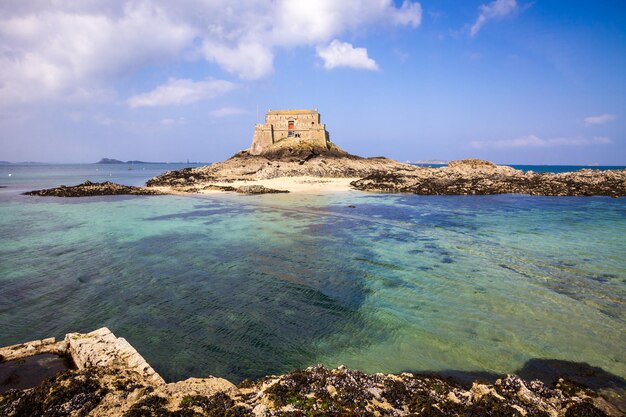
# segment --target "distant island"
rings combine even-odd
[[[115,159],[109,158],[103,158],[99,161],[95,163],[98,164],[146,164],[151,162],[138,161],[136,160],[128,161],[123,161]],[[160,162],[153,162],[156,163],[162,163]]]
[[[103,158],[94,164],[190,164],[197,165],[202,164],[206,165],[206,162],[196,162],[192,161],[180,162],[174,162],[152,161],[144,161],[134,160],[124,161],[112,158]]]

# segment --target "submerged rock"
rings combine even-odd
[[[73,186],[67,186],[63,185],[49,189],[37,190],[24,193],[25,195],[44,196],[67,197],[82,197],[95,196],[118,195],[159,195],[164,194],[158,190],[142,187],[129,186],[113,183],[108,181],[100,183],[94,183],[90,181],[85,181],[84,183]]]

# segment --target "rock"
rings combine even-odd
[[[356,189],[366,191],[401,192],[425,195],[479,195],[502,194],[523,194],[553,196],[586,196],[599,195],[617,197],[626,195],[626,170],[610,170],[606,171],[583,169],[579,171],[563,173],[541,173],[525,172],[506,166],[498,166],[490,162],[476,159],[449,162],[448,167],[434,168],[421,168],[413,171],[395,172],[376,172],[350,184]]]
[[[47,338],[45,339],[32,341],[20,344],[0,348],[0,362],[21,359],[30,356],[47,353],[61,355],[65,355],[67,352],[67,346],[65,341],[56,342],[55,338]]]
[[[347,153],[333,144],[328,148],[318,148],[310,146],[305,143],[289,142],[288,144],[276,146],[272,151],[258,155],[252,155],[247,151],[242,151],[225,161],[206,166],[167,172],[151,179],[145,184],[149,187],[161,186],[176,187],[201,187],[214,182],[231,182],[241,180],[247,181],[285,177],[306,176],[340,178],[361,178],[376,172],[394,171],[402,172],[417,169],[412,166],[381,157],[371,158],[364,158]]]
[[[508,375],[491,384],[475,382],[469,390],[451,380],[434,376],[406,373],[398,374],[367,374],[341,366],[335,369],[316,366],[282,375],[262,378],[256,381],[245,380],[238,387],[220,377],[194,378],[166,384],[127,341],[115,336],[106,327],[87,334],[72,333],[65,336],[66,353],[76,362],[77,369],[62,372],[34,388],[9,391],[0,395],[0,415],[8,417],[27,416],[79,415],[84,416],[230,416],[253,417],[305,415],[324,416],[456,416],[546,416],[563,417],[623,415],[622,411],[605,401],[594,392],[581,386],[564,385],[562,381],[553,389],[538,381],[525,381],[514,375]],[[0,349],[3,353],[12,350],[25,352],[25,345],[35,349],[60,343],[45,339]]]
[[[254,407],[252,412],[253,412],[254,417],[264,417],[268,416],[268,409],[266,405],[262,404],[259,404]]]
[[[24,193],[24,195],[66,197],[80,197],[95,196],[118,195],[159,195],[164,194],[158,190],[142,187],[138,187],[122,185],[110,182],[94,183],[90,181],[85,181],[84,183],[74,186],[68,186],[62,185],[58,187],[49,189],[37,190]]]
[[[446,165],[452,168],[468,168],[473,169],[481,167],[484,168],[496,168],[497,165],[489,161],[479,159],[471,158],[466,159],[451,161]]]
[[[86,334],[71,333],[65,336],[68,352],[79,370],[91,367],[99,367],[111,370],[120,369],[133,371],[140,375],[145,384],[158,385],[164,384],[164,381],[145,360],[125,339],[116,337],[108,328],[104,327]]]
[[[262,185],[247,185],[245,186],[241,186],[236,189],[236,192],[244,194],[257,194],[278,193],[290,193],[286,190],[280,190],[268,188]]]

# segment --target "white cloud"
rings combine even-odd
[[[216,118],[221,118],[235,116],[239,115],[248,114],[249,112],[248,110],[236,107],[222,107],[224,108],[217,109],[210,112],[209,113],[210,116]]]
[[[421,23],[422,15],[422,11],[420,3],[415,3],[405,0],[401,7],[398,11],[394,12],[393,19],[396,24],[405,25],[410,25],[414,27],[418,27]]]
[[[158,86],[152,91],[145,93],[136,95],[128,99],[127,103],[131,108],[161,106],[182,105],[212,98],[226,93],[236,88],[236,84],[228,81],[221,80],[195,81],[187,79],[182,79],[170,78],[167,83]]]
[[[422,14],[421,5],[417,2],[405,0],[399,9],[395,6],[393,0],[302,0],[298,1],[288,0],[279,0],[276,5],[273,18],[269,19],[270,26],[268,39],[271,44],[278,45],[308,45],[326,42],[348,30],[362,30],[363,26],[370,24],[387,23],[394,25],[417,27],[421,24]],[[268,29],[260,28],[260,33]]]
[[[207,60],[218,63],[221,67],[230,72],[238,75],[244,79],[258,79],[273,73],[273,54],[269,48],[258,43],[252,42],[242,42],[234,47],[228,47],[218,42],[206,41],[202,49]]]
[[[613,120],[614,120],[618,117],[617,116],[612,114],[601,114],[603,115],[591,116],[585,117],[583,120],[585,125],[587,126],[594,125],[601,125]]]
[[[194,38],[194,30],[187,25],[172,22],[162,8],[148,3],[132,2],[112,14],[89,12],[80,13],[60,3],[58,10],[39,10],[35,7],[28,13],[0,18],[0,103],[13,102],[25,102],[61,97],[65,99],[92,100],[106,95],[107,81],[149,64],[175,56]]]
[[[110,99],[115,81],[153,65],[167,64],[183,57],[203,58],[244,79],[258,79],[272,74],[274,55],[282,48],[320,45],[346,33],[354,32],[363,33],[368,27],[384,25],[416,27],[421,23],[422,11],[419,3],[407,0],[397,7],[393,0],[182,0],[175,2],[164,0],[96,0],[73,1],[3,0],[0,4],[0,105],[38,101],[49,99],[81,100]]]
[[[552,147],[575,146],[598,145],[603,145],[613,143],[608,137],[600,137],[586,138],[582,137],[562,138],[556,138],[544,139],[532,134],[520,138],[491,141],[475,141],[471,142],[470,146],[477,149],[486,148],[497,148],[501,149],[512,148],[541,148]]]
[[[474,37],[487,21],[492,19],[505,17],[505,16],[509,15],[518,10],[518,5],[516,0],[495,0],[490,3],[481,5],[480,8],[480,13],[477,19],[470,29],[470,35]]]
[[[328,70],[340,67],[346,67],[371,70],[375,71],[379,69],[377,64],[373,59],[369,58],[366,48],[354,48],[352,44],[339,41],[335,39],[328,46],[324,47],[318,46],[316,50],[318,55],[324,62],[324,68]]]

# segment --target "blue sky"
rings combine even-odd
[[[334,142],[352,153],[368,156],[384,155],[400,160],[482,158],[502,163],[626,165],[626,3],[619,1],[496,1],[288,0],[182,0],[175,3],[159,0],[126,1],[10,0],[0,3],[0,161],[92,162],[104,157],[158,161],[219,161],[250,145],[258,108],[261,120],[266,109],[318,108]]]

